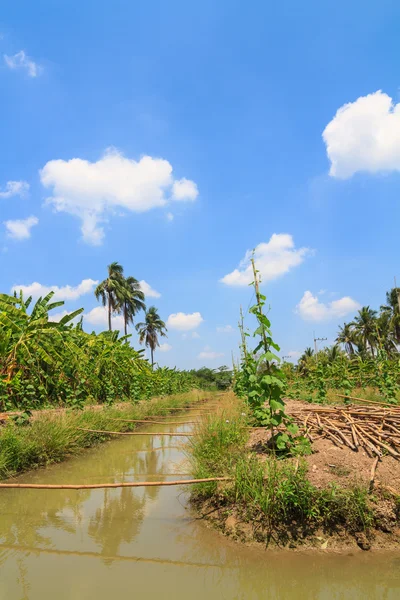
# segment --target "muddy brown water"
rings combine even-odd
[[[275,552],[243,547],[208,528],[189,512],[187,492],[178,487],[128,488],[102,490],[0,490],[0,600],[117,600],[124,598],[191,600],[255,599],[288,600],[317,599],[321,600],[346,599],[358,600],[379,599],[392,600],[400,598],[400,553],[350,553],[340,555]],[[92,483],[187,478],[183,438],[133,436],[111,441],[68,462],[19,477],[21,482],[50,483]],[[150,425],[146,430],[190,431],[191,425]]]

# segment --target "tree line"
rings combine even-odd
[[[334,345],[321,351],[316,355],[312,348],[308,346],[298,361],[298,367],[301,371],[313,356],[332,362],[343,352],[350,358],[356,358],[360,360],[367,360],[372,359],[383,353],[389,358],[395,358],[399,356],[400,337],[400,288],[396,287],[386,293],[386,303],[380,306],[378,311],[373,309],[369,306],[362,307],[357,313],[353,320],[340,326]]]

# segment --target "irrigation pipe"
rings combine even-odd
[[[104,430],[100,430],[81,428],[77,428],[77,430],[82,431],[94,433],[108,434],[113,435],[125,435],[129,436],[142,435],[165,436],[181,436],[185,437],[195,435],[192,433],[188,433],[176,432],[178,433],[170,432],[119,432]]]
[[[125,482],[113,483],[91,484],[64,484],[44,484],[0,483],[0,489],[11,489],[15,488],[20,489],[74,489],[95,489],[112,488],[135,487],[152,487],[167,486],[188,485],[202,483],[221,481],[232,481],[232,477],[214,477],[214,478],[180,480],[169,481],[148,482]]]

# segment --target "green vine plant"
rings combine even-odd
[[[285,411],[284,393],[285,389],[285,375],[280,366],[280,359],[273,351],[280,352],[280,347],[273,340],[271,330],[271,323],[263,311],[267,297],[260,293],[258,272],[252,259],[254,278],[253,285],[255,290],[256,304],[249,309],[249,313],[255,316],[258,325],[252,336],[259,341],[253,351],[248,351],[246,345],[244,337],[250,335],[242,331],[242,370],[240,383],[246,390],[246,395],[254,426],[263,426],[270,430],[270,440],[269,445],[273,451],[285,452],[294,450],[297,441],[303,443],[304,439],[293,439],[298,433],[298,428],[291,418]]]

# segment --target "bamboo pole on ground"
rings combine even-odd
[[[369,403],[375,405],[381,405],[391,407],[396,407],[396,404],[393,404],[388,402],[380,401],[376,401],[358,397],[348,396],[350,395],[335,394],[335,396],[343,398],[348,398],[352,400],[363,401],[361,402]]]
[[[62,489],[93,489],[135,487],[161,487],[166,486],[189,485],[200,483],[216,482],[223,481],[232,481],[232,477],[214,477],[212,478],[196,479],[149,482],[126,482],[112,483],[90,484],[48,484],[0,483],[0,489],[34,489],[41,490],[45,489],[49,490]]]
[[[132,423],[151,424],[179,425],[194,424],[198,423],[198,421],[176,421],[172,422],[160,421],[152,421],[146,420],[132,419],[114,418],[110,420],[116,421]]]

